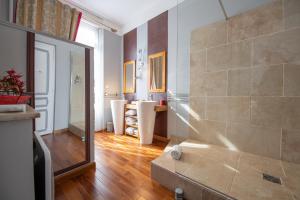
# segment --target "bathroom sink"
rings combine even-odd
[[[138,101],[137,104],[137,110],[138,124],[140,139],[140,143],[143,144],[151,144],[153,139],[153,133],[154,129],[156,112],[155,111],[155,106],[158,105],[158,102],[154,101]]]
[[[112,114],[114,129],[115,134],[120,135],[124,134],[123,133],[124,121],[124,107],[126,103],[127,105],[127,100],[111,100],[111,106]]]

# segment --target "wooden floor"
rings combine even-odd
[[[166,144],[160,142],[156,142],[152,145],[140,145],[137,139],[127,136],[114,136],[113,134],[105,133],[95,133],[95,152],[96,170],[91,170],[86,173],[85,174],[56,185],[56,200],[92,200],[124,200],[128,199],[137,200],[162,200],[173,199],[173,193],[161,186],[150,178],[150,162],[159,155],[160,155]]]
[[[85,161],[85,142],[84,142],[77,136],[69,132],[65,132],[61,133],[58,133],[46,135],[42,137],[50,151],[53,163],[53,167],[54,171],[57,171],[71,166],[80,162]]]

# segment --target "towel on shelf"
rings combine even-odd
[[[128,116],[134,116],[138,113],[137,112],[136,110],[129,110],[125,112],[125,115]]]
[[[138,129],[135,128],[134,131],[134,135],[138,135]]]
[[[125,128],[127,129],[125,130],[127,134],[132,135],[134,134],[134,128],[132,127],[127,127],[129,128]]]
[[[179,160],[182,154],[182,148],[178,145],[174,145],[170,151],[171,155],[172,158],[176,160]]]
[[[127,122],[133,123],[137,122],[137,119],[135,118],[130,117],[126,117],[125,120]]]

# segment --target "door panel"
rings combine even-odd
[[[35,41],[35,46],[35,94],[36,110],[42,114],[40,118],[36,119],[36,129],[41,135],[48,134],[53,132],[53,126],[54,104],[54,100],[55,78],[55,46],[40,42]]]

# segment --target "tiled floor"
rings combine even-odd
[[[180,161],[173,161],[167,152],[153,162],[153,163],[170,171],[188,178],[193,181],[206,186],[226,195],[237,199],[254,200],[252,199],[263,200],[296,200],[300,199],[300,165],[298,165],[252,154],[232,151],[228,149],[213,145],[208,145],[192,140],[187,140],[179,144],[182,146],[183,152]],[[282,185],[267,181],[263,179],[263,173],[265,173],[280,178],[282,182]]]

